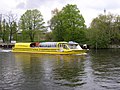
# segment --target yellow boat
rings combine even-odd
[[[35,43],[16,43],[14,47],[12,48],[12,52],[16,52],[29,53],[33,53],[48,54],[86,54],[86,52],[87,50],[82,49],[78,43],[74,42],[70,41],[72,42],[43,42],[37,43],[39,42]]]

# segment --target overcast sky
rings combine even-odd
[[[58,8],[59,10],[63,9],[61,8],[68,4],[76,4],[80,11],[80,14],[82,14],[86,22],[86,25],[89,26],[90,22],[91,24],[92,19],[96,17],[100,14],[104,14],[104,9],[106,9],[106,13],[110,12],[114,14],[120,14],[120,0],[0,0],[0,13],[4,14],[9,12],[11,11],[13,13],[17,14],[19,16],[23,14],[27,9],[36,9],[40,10],[40,11],[42,14],[45,22],[47,22],[51,17],[51,10],[55,10],[53,9]]]

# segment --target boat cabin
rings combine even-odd
[[[45,48],[49,48],[47,47],[52,48],[61,48],[69,50],[70,49],[75,49],[73,50],[77,49],[82,50],[82,49],[79,45],[78,43],[70,41],[71,42],[42,42],[38,43],[40,42],[28,43],[16,43],[15,45],[15,49],[16,47],[19,48],[27,48],[34,47]]]

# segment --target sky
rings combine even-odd
[[[47,22],[52,17],[51,12],[53,10],[56,8],[58,8],[60,10],[65,6],[68,4],[72,4],[74,5],[75,3],[80,11],[80,14],[82,14],[85,20],[85,24],[88,26],[89,26],[92,20],[100,14],[104,14],[104,10],[106,10],[106,13],[110,13],[108,12],[115,14],[120,14],[120,0],[0,0],[0,13],[5,14],[9,12],[13,12],[11,13],[16,14],[18,15],[18,19],[22,14],[24,14],[26,10],[31,9],[36,9],[40,10],[40,11],[42,14],[45,22]]]

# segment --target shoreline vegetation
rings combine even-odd
[[[106,48],[120,48],[120,15],[110,13],[106,13],[106,10],[104,10],[104,14],[101,14],[94,18],[93,19],[89,27],[86,26],[84,17],[83,16],[80,12],[80,11],[77,7],[77,5],[68,4],[65,6],[60,10],[57,9],[57,8],[51,11],[52,15],[51,19],[47,22],[47,26],[45,26],[45,22],[44,22],[42,14],[39,10],[35,9],[30,10],[26,10],[26,12],[17,20],[16,14],[9,13],[8,15],[0,14],[0,41],[2,41],[2,43],[11,43],[11,41],[22,42],[35,42],[46,41],[53,42],[66,41],[66,42],[70,41],[74,41],[78,43],[80,43],[80,45],[86,44],[91,48],[99,49]],[[8,45],[4,45],[6,48],[7,46]],[[2,44],[1,47],[4,46]]]

